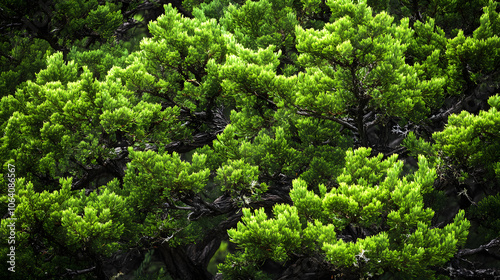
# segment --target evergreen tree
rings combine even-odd
[[[499,15],[496,1],[352,1],[348,0],[308,1],[237,1],[223,0],[201,1],[50,1],[37,14],[29,4],[3,0],[1,4],[0,75],[0,157],[2,165],[0,206],[5,209],[0,228],[1,279],[120,279],[124,275],[155,279],[231,279],[494,278],[500,274],[496,252],[498,248],[499,160]],[[220,248],[229,252],[214,276],[212,258]],[[15,263],[8,263],[14,251]]]
[[[415,278],[424,275],[429,279],[434,274],[427,268],[444,264],[466,240],[469,224],[464,218],[464,211],[459,212],[452,223],[443,228],[429,228],[434,211],[423,206],[423,194],[431,192],[436,173],[423,156],[419,157],[419,171],[401,178],[403,163],[394,155],[382,161],[382,154],[372,158],[367,158],[371,151],[365,148],[346,152],[346,162],[342,173],[337,178],[339,186],[328,191],[324,185],[320,185],[320,194],[309,191],[305,182],[295,179],[290,195],[294,205],[278,204],[273,207],[272,218],[269,218],[263,209],[256,210],[253,214],[249,209],[243,209],[243,217],[237,228],[228,231],[231,240],[245,250],[240,255],[228,258],[220,267],[223,273],[235,279],[253,277],[263,260],[270,259],[277,262],[283,263],[310,255],[317,257],[316,261],[322,265],[331,267],[331,275],[342,274],[348,277],[370,277],[389,272],[395,277]]]

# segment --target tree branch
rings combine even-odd
[[[66,268],[66,271],[68,271],[59,278],[63,279],[67,279],[69,277],[77,276],[80,275],[89,273],[94,271],[96,268],[94,265],[93,267],[85,269],[79,270],[71,270]]]
[[[299,115],[311,117],[314,117],[322,119],[331,120],[338,123],[352,131],[357,132],[358,132],[358,130],[355,126],[344,120],[337,118],[333,117],[329,117],[322,115],[310,110],[305,109],[301,109],[295,113],[297,113]]]
[[[486,244],[482,245],[477,248],[471,249],[467,249],[469,248],[459,250],[455,256],[454,260],[451,261],[449,266],[445,268],[438,268],[436,269],[438,273],[452,277],[463,279],[499,279],[500,275],[500,269],[496,268],[475,269],[475,268],[470,269],[464,267],[459,264],[460,261],[464,261],[474,266],[472,263],[462,257],[485,253],[498,259],[500,257],[494,252],[492,252],[492,249],[500,247],[500,238],[495,238]]]
[[[495,238],[488,243],[480,246],[480,247],[473,249],[462,249],[457,252],[456,257],[462,257],[480,253],[485,252],[497,258],[499,258],[499,256],[498,256],[489,250],[496,247],[500,247],[500,238]]]

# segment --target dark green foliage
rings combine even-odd
[[[34,74],[42,69],[46,66],[46,60],[51,51],[51,49],[48,43],[40,39],[36,39],[32,41],[27,38],[12,38],[9,40],[1,41],[0,72],[0,98],[8,95],[14,93],[17,86],[26,81],[35,78]]]
[[[477,206],[471,206],[470,212],[471,218],[477,221],[480,225],[479,229],[480,234],[483,234],[482,238],[485,240],[489,240],[493,238],[498,238],[500,231],[500,214],[498,210],[500,206],[500,194],[493,196],[489,196],[483,199],[479,202]]]
[[[150,270],[152,255],[153,257],[154,250],[151,250],[146,253],[144,257],[144,260],[134,274],[136,280],[171,280],[172,278],[167,276],[163,268],[161,268],[153,273],[152,274]]]
[[[37,14],[25,3],[1,0],[0,53],[0,157],[2,168],[0,205],[5,209],[15,200],[15,207],[2,215],[0,239],[6,241],[10,234],[8,215],[16,217],[16,274],[0,270],[1,279],[120,279],[123,267],[135,268],[136,279],[210,279],[217,270],[226,279],[327,279],[396,278],[400,279],[467,278],[470,273],[486,278],[499,271],[474,270],[467,264],[471,243],[469,230],[483,242],[498,237],[499,226],[500,124],[498,85],[500,54],[500,18],[496,1],[352,1],[348,0],[254,1],[106,1],[88,0],[54,1]],[[24,17],[33,23],[43,14],[47,15],[43,28],[23,30],[17,22]],[[0,261],[6,265],[10,248],[0,247]],[[466,112],[472,102],[478,106]],[[15,182],[15,194],[9,191]]]

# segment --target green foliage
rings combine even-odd
[[[500,48],[500,27],[499,14],[495,12],[498,4],[493,1],[489,1],[489,5],[484,8],[485,13],[481,17],[481,22],[479,27],[474,32],[472,37],[467,37],[460,31],[456,37],[449,40],[448,48],[446,54],[449,60],[448,74],[452,79],[453,83],[447,88],[451,92],[456,91],[460,92],[461,87],[467,84],[480,84],[483,80],[483,74],[495,72],[496,66],[500,64],[498,51]],[[467,67],[466,74],[464,68]]]
[[[31,41],[27,38],[10,38],[10,40],[1,41],[0,50],[2,54],[0,57],[0,98],[14,93],[17,86],[26,81],[35,78],[34,74],[42,69],[46,66],[46,61],[47,57],[51,52],[50,46],[47,42],[37,39]]]
[[[257,279],[268,280],[273,279],[265,273],[256,269],[255,267],[256,263],[256,260],[251,258],[252,257],[244,253],[238,252],[239,253],[231,254],[227,255],[225,262],[218,265],[218,269],[223,273],[223,275],[229,279]]]
[[[430,143],[421,138],[418,140],[414,133],[410,132],[403,142],[403,145],[409,149],[411,155],[415,157],[420,154],[428,156],[431,162],[438,165],[441,170],[445,166],[450,169],[460,182],[464,182],[470,171],[474,174],[479,171],[485,170],[488,178],[499,177],[500,172],[499,153],[499,122],[500,122],[498,110],[500,97],[497,95],[489,97],[488,102],[491,107],[488,111],[480,111],[478,116],[463,110],[460,114],[453,114],[448,117],[448,123],[443,131],[437,132],[432,135],[435,144]],[[438,172],[444,172],[444,170]]]
[[[491,96],[488,100],[489,105],[497,110],[500,110],[500,95],[494,95],[496,96]]]
[[[149,29],[153,37],[144,39],[141,43],[141,52],[137,54],[133,65],[127,69],[128,79],[126,79],[128,87],[136,91],[163,99],[172,104],[194,111],[206,108],[209,99],[214,98],[220,94],[219,80],[216,74],[218,65],[225,59],[226,47],[222,34],[216,20],[189,19],[181,16],[170,4],[165,9],[165,14],[159,17],[157,21],[150,24]]]
[[[305,181],[312,188],[316,188],[323,184],[329,188],[335,184],[335,178],[341,172],[343,160],[342,155],[344,151],[343,148],[327,146],[325,145],[318,148],[309,147],[305,149],[299,158],[308,169],[303,172],[299,177]]]
[[[164,14],[148,25],[149,34],[138,44],[139,36],[124,43],[116,30],[128,17],[143,21],[154,13],[133,10],[153,7],[146,3],[87,0],[53,1],[54,11],[45,29],[29,33],[38,39],[20,38],[20,32],[1,19],[9,36],[0,40],[0,158],[4,168],[9,164],[16,165],[16,259],[27,267],[17,276],[24,279],[67,277],[68,270],[95,267],[103,273],[103,263],[129,250],[162,246],[164,257],[183,256],[203,273],[218,241],[224,238],[226,229],[243,214],[236,228],[228,230],[229,239],[240,247],[217,266],[226,279],[272,279],[264,264],[276,263],[286,269],[298,260],[313,257],[330,276],[416,278],[432,279],[466,242],[469,226],[462,208],[441,226],[445,191],[432,188],[446,166],[464,179],[488,171],[486,178],[500,177],[500,95],[489,97],[490,109],[474,115],[469,112],[451,115],[444,130],[433,134],[434,143],[426,141],[420,132],[435,130],[435,125],[424,120],[443,106],[448,96],[475,93],[484,86],[496,86],[500,53],[500,20],[496,1],[404,1],[296,0],[278,1],[184,0],[179,13],[171,4],[163,6]],[[381,131],[394,121],[414,124],[403,144],[418,162],[418,169],[398,159],[395,147],[369,140],[369,133]],[[485,198],[467,213],[486,237],[495,237],[498,230],[498,195]],[[0,0],[6,17],[34,19],[29,4]],[[151,250],[137,272],[136,278],[183,278],[174,271],[150,273]],[[0,238],[5,240],[10,234],[6,219],[1,220]],[[7,251],[2,246],[0,261],[5,261]],[[0,185],[8,184],[7,176],[0,176]],[[8,204],[3,188],[0,204]]]
[[[85,66],[82,73],[78,74],[78,65],[73,62],[65,63],[60,52],[48,58],[47,68],[38,73],[36,82],[29,82],[13,96],[4,97],[1,102],[3,108],[10,108],[4,113],[2,126],[5,132],[2,141],[1,155],[5,158],[14,158],[24,173],[17,176],[29,176],[26,178],[33,181],[33,174],[48,174],[56,178],[65,174],[78,175],[79,166],[93,165],[108,158],[114,158],[118,155],[111,147],[123,137],[138,143],[145,140],[164,141],[183,131],[176,117],[179,113],[179,109],[174,107],[163,111],[160,105],[137,100],[133,93],[123,88],[118,80],[108,79],[104,82],[96,81]],[[33,157],[37,158],[34,165]]]
[[[330,185],[333,183],[333,175],[339,173],[344,148],[325,145],[317,147],[311,145],[307,140],[315,142],[325,138],[335,137],[337,136],[326,128],[330,126],[325,126],[325,130],[321,131],[321,126],[315,130],[316,134],[306,134],[313,124],[307,119],[300,119],[298,123],[297,134],[300,138],[300,144],[290,138],[290,134],[285,132],[285,128],[280,126],[276,127],[274,133],[269,133],[264,130],[260,131],[251,142],[247,140],[239,140],[236,134],[237,128],[231,124],[227,126],[223,133],[219,135],[213,145],[213,150],[207,149],[200,150],[209,155],[209,161],[213,163],[211,168],[217,168],[221,171],[225,169],[223,162],[232,161],[241,159],[240,164],[248,164],[249,168],[254,169],[258,166],[259,181],[266,181],[281,174],[292,177],[300,177],[311,182],[311,186],[317,187],[320,182]],[[247,177],[245,185],[252,181]],[[291,129],[288,123],[287,132]],[[254,171],[247,171],[254,175]]]
[[[415,134],[412,132],[410,132],[403,142],[403,145],[408,148],[412,156],[416,157],[420,154],[428,156],[431,155],[435,155],[436,151],[435,152],[435,148],[431,143],[427,142],[421,138],[417,138]]]
[[[230,4],[234,4],[235,1],[227,0],[214,0],[210,1],[204,1],[198,6],[193,8],[193,16],[200,18],[206,17],[215,19],[219,21],[223,16]],[[189,0],[185,0],[186,3]]]
[[[391,16],[383,12],[374,16],[371,9],[363,2],[355,4],[350,1],[329,1],[328,4],[332,11],[331,23],[327,23],[322,30],[303,29],[300,25],[296,27],[297,49],[301,54],[298,61],[307,70],[292,78],[296,81],[298,94],[288,94],[287,99],[298,107],[318,115],[329,118],[348,115],[354,118],[363,146],[367,143],[362,119],[367,110],[379,113],[381,119],[385,116],[396,116],[415,121],[421,120],[432,107],[440,105],[446,79],[439,77],[439,70],[425,70],[427,66],[439,60],[439,51],[428,55],[428,61],[411,66],[405,63],[405,53],[412,40],[413,30],[409,28],[409,21],[404,19],[398,24],[394,24]],[[425,75],[426,71],[431,71],[433,76]]]
[[[372,150],[368,149],[359,149],[353,152],[349,150],[346,155],[346,162],[343,173],[338,177],[339,183],[353,184],[366,185],[371,187],[382,178],[386,176],[387,169],[395,163],[397,156],[393,155],[381,163],[382,156],[384,155],[380,154],[375,157],[368,158]]]
[[[131,215],[126,199],[105,188],[93,192],[87,196],[84,190],[77,192],[71,190],[71,180],[60,179],[61,189],[53,192],[46,191],[36,192],[32,183],[21,179],[16,182],[17,188],[15,218],[16,216],[16,253],[22,262],[25,257],[32,257],[32,262],[25,262],[24,266],[36,269],[26,277],[35,277],[50,276],[59,270],[56,265],[66,263],[68,268],[75,266],[70,264],[70,260],[76,253],[84,256],[81,262],[91,262],[96,255],[108,255],[123,247],[124,243],[118,241],[127,238],[132,241],[135,233],[131,230],[132,226]],[[6,240],[9,233],[7,220],[2,220],[0,235]],[[30,244],[34,244],[43,251],[43,255],[39,255]],[[44,264],[40,268],[35,267],[40,261]],[[23,268],[22,276],[30,271]]]
[[[447,34],[455,34],[459,29],[466,30],[468,35],[479,26],[479,19],[482,14],[481,8],[488,4],[488,0],[475,0],[471,1],[461,0],[446,1],[440,0],[433,0],[413,1],[409,0],[395,1],[376,1],[368,0],[368,4],[378,12],[385,11],[397,17],[398,20],[402,18],[411,18],[413,22],[417,23],[419,21],[425,22],[432,18],[435,19],[437,24],[446,31]]]
[[[85,198],[84,191],[79,196],[86,199],[69,199],[67,203],[71,206],[61,212],[61,226],[66,229],[67,238],[66,244],[74,248],[81,248],[85,250],[89,249],[98,254],[109,255],[114,252],[120,247],[117,241],[120,239],[125,232],[125,226],[123,221],[127,220],[129,215],[128,208],[124,198],[105,190],[98,195],[95,192]],[[56,215],[58,213],[51,213]]]
[[[64,38],[71,38],[73,34],[88,29],[95,32],[97,36],[105,40],[111,39],[113,32],[123,21],[121,13],[118,6],[111,2],[104,2],[104,5],[100,4],[97,0],[76,0],[74,1],[57,1],[54,5],[54,14],[52,19],[57,27],[61,28],[58,35]],[[73,43],[73,40],[64,43],[69,44]]]
[[[86,65],[96,79],[101,80],[113,66],[122,67],[126,67],[126,59],[128,56],[129,52],[124,43],[120,44],[105,44],[94,49],[86,51],[77,49],[76,47],[71,50],[68,55],[68,60],[74,60],[79,65]]]
[[[138,210],[143,211],[151,210],[162,202],[168,201],[192,192],[199,192],[207,182],[210,171],[204,167],[205,155],[194,154],[192,163],[181,161],[180,157],[177,153],[171,154],[159,154],[152,151],[140,152],[129,148],[129,153],[131,161],[127,166],[127,173],[124,179],[124,191],[130,198],[131,202]]]
[[[478,115],[473,115],[465,111],[449,116],[446,128],[442,132],[438,132],[432,135],[436,142],[436,149],[441,150],[444,156],[448,156],[455,165],[460,166],[464,165],[470,167],[485,167],[490,174],[499,177],[498,168],[498,160],[500,157],[500,113],[496,107],[498,102],[499,96],[490,97],[489,102],[492,107],[487,111],[480,111]]]
[[[254,143],[258,148],[253,154],[252,156],[255,162],[260,162],[260,166],[264,172],[272,176],[275,174],[282,173],[292,175],[294,170],[298,169],[297,163],[299,162],[299,152],[292,148],[285,137],[284,131],[281,127],[277,127],[275,132],[274,139],[267,134],[261,133],[255,138]]]
[[[217,251],[212,258],[207,268],[207,270],[211,273],[215,275],[217,272],[217,266],[225,260],[228,253],[228,244],[230,244],[226,241],[222,241]]]
[[[221,191],[228,191],[235,194],[239,196],[244,192],[248,192],[249,194],[253,195],[265,192],[267,190],[267,186],[265,184],[257,185],[257,181],[259,172],[258,170],[258,166],[252,166],[240,159],[240,160],[233,161],[229,160],[228,163],[217,169],[217,174],[215,181],[221,185]]]
[[[153,272],[152,274],[151,270],[151,266],[152,258],[154,251],[155,250],[150,250],[145,254],[143,262],[141,263],[139,267],[134,273],[135,279],[140,280],[168,280],[173,279],[167,275],[165,272],[163,267],[158,270]]]
[[[242,246],[248,245],[246,253],[258,260],[269,258],[276,261],[284,261],[288,259],[286,250],[294,251],[301,244],[299,231],[301,227],[296,208],[289,205],[278,204],[273,209],[273,214],[274,218],[269,219],[262,208],[256,211],[252,214],[249,209],[243,209],[243,215],[242,222],[238,224],[238,228],[229,230],[228,233],[231,237],[231,241]],[[280,227],[280,231],[275,230]]]
[[[392,24],[392,18],[384,13],[372,16],[371,9],[364,3],[356,5],[348,2],[330,1],[333,23],[325,25],[323,30],[316,31],[297,28],[298,49],[303,53],[298,61],[311,69],[300,79],[320,81],[319,85],[325,83],[334,84],[333,88],[325,92],[323,88],[310,84],[311,88],[303,88],[304,92],[315,90],[321,97],[313,101],[312,95],[304,95],[303,99],[296,100],[298,105],[316,108],[318,104],[322,104],[321,112],[330,113],[343,112],[347,107],[357,104],[369,103],[372,107],[383,110],[388,114],[402,114],[408,117],[413,109],[423,109],[424,96],[419,91],[414,69],[404,63],[403,55],[412,32],[404,21],[398,26]],[[364,85],[359,88],[358,84]]]
[[[90,29],[94,31],[102,37],[105,38],[110,38],[114,31],[123,21],[121,13],[113,3],[107,2],[106,5],[101,5],[94,9],[89,12],[86,21],[85,25]]]
[[[431,108],[438,108],[443,104],[444,98],[444,90],[448,81],[446,72],[448,66],[446,54],[447,42],[444,31],[440,27],[436,25],[434,20],[431,17],[427,22],[423,23],[418,20],[413,26],[415,39],[410,41],[406,57],[412,59],[419,78],[420,89],[422,95],[425,99],[426,105]],[[460,92],[450,92],[447,94],[456,94]]]
[[[242,266],[253,266],[255,270],[263,260],[270,259],[281,263],[289,259],[295,253],[306,253],[323,254],[326,261],[338,269],[346,268],[357,271],[360,277],[391,271],[400,271],[414,277],[422,273],[432,275],[429,267],[443,264],[451,258],[459,247],[465,243],[470,223],[464,219],[464,212],[460,211],[456,216],[453,223],[447,225],[443,228],[431,228],[430,224],[434,211],[423,206],[423,194],[431,191],[436,174],[434,169],[423,156],[419,156],[419,170],[410,176],[401,177],[403,163],[394,156],[382,161],[381,155],[369,159],[370,149],[361,148],[353,152],[349,150],[346,155],[346,166],[338,179],[340,186],[327,192],[324,187],[320,187],[320,196],[308,191],[305,182],[298,180],[294,181],[290,195],[294,205],[276,205],[273,209],[273,216],[269,218],[262,208],[253,212],[248,209],[243,210],[244,217],[237,228],[227,231],[232,240],[245,251],[241,255],[229,258],[224,265],[218,266],[224,274],[243,276],[248,272],[237,269]],[[373,233],[368,236],[360,236],[354,241],[347,242],[335,236],[348,225],[366,229]],[[364,167],[357,171],[358,166]]]
[[[476,219],[480,224],[479,230],[480,234],[484,234],[484,240],[489,240],[493,238],[498,238],[500,231],[500,215],[498,210],[500,206],[500,194],[493,196],[489,196],[483,199],[475,206],[471,206],[470,213],[472,219]]]
[[[83,62],[78,59],[66,57],[69,52],[78,49],[82,51],[93,50],[95,55],[102,57],[106,56],[103,63],[108,69],[114,64],[110,60],[109,54],[95,53],[96,49],[107,45],[116,43],[115,30],[127,20],[121,15],[130,13],[127,8],[131,10],[138,5],[138,1],[130,1],[124,5],[110,1],[84,0],[73,0],[69,1],[63,0],[28,2],[19,2],[7,0],[1,0],[0,5],[2,9],[2,36],[0,42],[0,98],[9,94],[14,94],[16,87],[28,80],[33,80],[35,73],[44,68],[47,56],[57,51],[63,52],[67,60],[75,59],[78,63]],[[100,61],[91,61],[87,59],[96,59],[86,55],[85,63],[92,70],[95,78],[100,76],[92,67],[101,68]],[[118,54],[117,50],[102,48],[108,52]],[[127,36],[134,38],[136,31],[128,32]],[[115,62],[121,59],[114,57]],[[131,43],[135,39],[130,39]]]
[[[484,4],[483,13],[480,19],[480,26],[475,30],[473,34],[475,38],[480,39],[487,39],[487,38],[500,35],[500,13],[497,12],[498,2],[493,1],[489,0],[486,6]]]
[[[221,20],[221,25],[225,27],[230,33],[234,34],[236,40],[244,46],[255,50],[259,48],[265,48],[270,45],[275,45],[278,49],[284,46],[290,47],[294,42],[293,32],[294,26],[298,24],[295,14],[292,8],[292,0],[281,1],[265,0],[259,1],[248,1],[240,7],[230,5]]]

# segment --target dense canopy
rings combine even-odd
[[[457,279],[497,279],[500,275],[500,47],[500,5],[494,0],[407,1],[337,0],[148,0],[56,0],[40,2],[0,0],[0,151],[1,175],[0,279]]]

